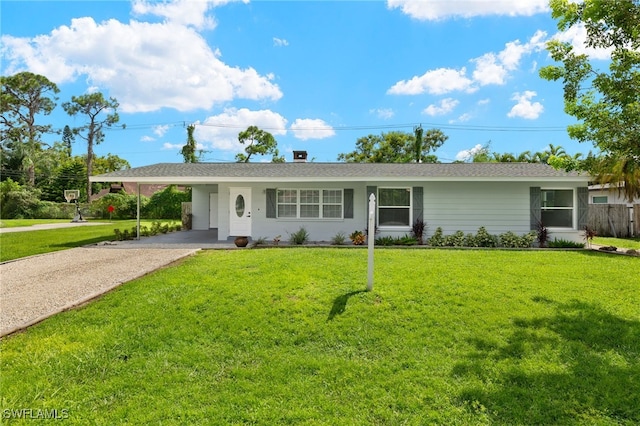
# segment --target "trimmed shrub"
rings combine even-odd
[[[444,246],[453,247],[461,247],[465,246],[465,241],[466,239],[463,231],[458,230],[454,234],[444,237]]]
[[[499,236],[500,242],[500,246],[507,248],[526,248],[530,247],[536,238],[536,232],[531,232],[520,236],[511,231],[507,231],[509,232],[504,233]]]
[[[435,247],[440,247],[444,246],[444,242],[443,231],[441,227],[437,227],[433,235],[428,239],[428,245]]]
[[[479,247],[475,234],[470,233],[465,236],[465,246],[468,247]]]
[[[482,226],[478,230],[475,237],[476,242],[478,247],[498,247],[498,237],[487,232],[486,228]]]

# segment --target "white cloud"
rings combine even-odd
[[[370,113],[375,115],[379,118],[386,120],[394,117],[395,113],[392,109],[386,108],[388,109],[370,109]]]
[[[159,125],[153,127],[153,133],[159,137],[161,137],[165,135],[169,128],[169,125]]]
[[[472,148],[467,150],[463,150],[457,153],[455,157],[457,161],[466,161],[472,158],[473,158],[474,155],[482,153],[484,149],[484,148],[481,144],[477,144]]]
[[[526,91],[522,93],[515,93],[511,99],[517,101],[517,104],[513,106],[509,113],[506,115],[510,118],[514,118],[517,117],[527,119],[537,119],[544,110],[544,108],[540,102],[531,102],[531,99],[538,94],[534,91]]]
[[[492,84],[501,85],[506,82],[507,70],[503,64],[496,63],[497,59],[496,55],[492,53],[488,53],[471,61],[476,63],[476,68],[472,74],[474,81],[478,82],[481,86]]]
[[[534,60],[532,63],[530,71],[531,73],[535,73],[538,67],[538,65],[537,61]]]
[[[183,148],[184,144],[178,144],[164,143],[162,147],[162,150],[180,150]]]
[[[486,99],[482,99],[477,102],[477,105],[481,106],[486,105],[487,105],[492,101],[488,98],[484,98]]]
[[[184,111],[210,108],[216,104],[240,98],[255,100],[276,100],[282,97],[280,87],[272,82],[274,75],[261,75],[253,68],[242,69],[228,65],[220,60],[220,52],[212,49],[194,27],[184,23],[197,21],[194,17],[168,20],[161,23],[133,21],[126,23],[111,19],[98,24],[90,17],[72,19],[70,26],[60,26],[49,33],[32,38],[1,36],[2,58],[6,65],[6,74],[27,70],[45,76],[57,84],[76,80],[84,76],[88,84],[108,93],[119,101],[121,112],[147,112],[168,108]],[[159,14],[158,8],[190,5],[203,2],[188,1],[175,3],[136,3],[141,10],[152,10]],[[204,13],[204,4],[190,9],[191,13]]]
[[[423,110],[423,113],[431,116],[444,115],[454,110],[459,103],[459,101],[452,98],[446,98],[441,100],[439,104],[432,104]]]
[[[528,16],[549,11],[548,0],[468,0],[464,1],[456,0],[388,0],[387,5],[389,9],[399,8],[406,14],[415,19],[422,20],[440,20],[457,17],[470,18],[476,16],[501,15],[514,16]]]
[[[476,63],[476,68],[473,73],[473,80],[483,86],[491,84],[501,85],[505,84],[510,72],[518,69],[521,63],[522,57],[536,51],[544,50],[547,33],[539,30],[524,44],[518,40],[512,41],[505,44],[505,48],[497,54],[490,52],[470,61]]]
[[[334,136],[335,132],[332,126],[320,119],[296,119],[290,128],[296,138],[301,140],[316,139],[322,139]]]
[[[155,138],[145,135],[146,136],[142,136],[140,140],[142,142],[151,142],[155,141]]]
[[[566,31],[558,33],[551,38],[571,44],[576,54],[585,54],[592,59],[607,60],[611,58],[612,48],[604,49],[597,49],[588,47],[586,43],[587,39],[587,31],[583,23],[571,27]]]
[[[132,4],[132,10],[135,15],[152,15],[162,17],[168,22],[188,26],[192,26],[198,29],[212,29],[216,26],[213,17],[207,16],[207,12],[214,6],[214,2],[210,1],[201,1],[177,0],[170,2],[152,2],[145,0],[134,0]]]
[[[176,143],[176,144],[165,142],[167,143],[164,143],[161,149],[164,150],[174,150],[181,151],[185,144],[186,143]],[[205,145],[200,143],[196,143],[196,150],[202,151],[206,149]]]
[[[518,68],[522,57],[526,54],[536,51],[540,51],[545,50],[547,38],[547,32],[538,29],[534,34],[524,45],[518,40],[506,43],[504,48],[498,55],[500,60],[508,70],[514,70]]]
[[[273,40],[274,46],[280,47],[289,45],[289,43],[286,39],[282,39],[275,37],[273,37]]]
[[[452,120],[449,120],[449,124],[453,124],[457,123],[466,122],[473,118],[473,114],[469,113],[465,113],[461,115],[456,119]]]
[[[388,94],[405,95],[416,95],[426,93],[438,95],[455,91],[463,91],[469,93],[475,92],[479,87],[492,84],[497,85],[504,85],[512,71],[518,69],[523,56],[530,53],[544,49],[545,45],[546,33],[542,31],[538,31],[524,44],[517,40],[506,43],[504,49],[497,53],[489,52],[469,61],[476,65],[471,77],[466,77],[466,68],[462,67],[458,70],[450,68],[440,68],[428,71],[421,76],[415,76],[409,80],[403,80],[398,82],[387,91]]]
[[[194,135],[195,139],[199,142],[218,150],[234,152],[239,152],[243,149],[243,145],[238,142],[238,134],[253,125],[272,134],[277,139],[277,135],[285,135],[287,131],[286,128],[287,120],[279,114],[269,110],[259,110],[255,111],[244,108],[239,109],[233,108],[226,108],[222,114],[209,117],[201,123],[193,123],[197,126]]]
[[[403,80],[398,82],[387,91],[388,94],[403,95],[414,95],[428,93],[438,95],[455,91],[465,91],[470,93],[476,90],[472,85],[473,81],[466,77],[466,67],[458,70],[447,68],[440,68],[433,70],[427,72],[421,76],[415,76],[410,80],[407,81]]]

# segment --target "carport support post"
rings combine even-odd
[[[138,182],[136,183],[137,187],[137,210],[136,214],[137,218],[136,231],[137,232],[136,239],[140,241],[140,216],[141,202],[140,183]]]
[[[375,210],[376,202],[375,195],[372,193],[369,198],[369,206],[368,229],[367,242],[368,240],[368,278],[367,291],[372,291],[373,289],[374,258],[375,229]]]

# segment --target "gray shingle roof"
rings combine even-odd
[[[251,182],[283,180],[320,181],[414,180],[520,180],[548,180],[555,177],[561,180],[582,181],[587,182],[588,176],[556,170],[548,165],[524,163],[451,163],[444,164],[386,163],[320,163],[311,162],[305,163],[162,163],[109,173],[92,177],[91,181],[106,182],[126,181],[135,182],[195,183],[223,181]]]

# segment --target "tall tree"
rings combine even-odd
[[[197,147],[197,143],[193,134],[195,130],[195,125],[192,124],[187,127],[187,139],[186,144],[182,147],[181,152],[185,163],[195,163],[199,161],[198,156],[196,153]]]
[[[243,145],[246,145],[244,149],[244,153],[237,153],[236,158],[237,162],[249,162],[252,155],[263,155],[272,154],[272,162],[284,162],[284,158],[280,156],[277,147],[277,142],[271,133],[265,131],[260,129],[256,126],[250,126],[244,131],[239,133],[238,138],[239,142]]]
[[[119,122],[119,116],[117,112],[117,108],[119,104],[115,98],[105,99],[102,93],[97,92],[80,96],[73,96],[70,102],[66,102],[62,105],[64,109],[70,116],[74,116],[78,114],[85,116],[87,121],[84,126],[74,129],[74,134],[79,136],[87,142],[87,156],[86,160],[87,168],[87,194],[88,200],[92,194],[91,185],[89,179],[93,172],[94,146],[104,141],[104,128],[110,127]]]
[[[68,153],[69,158],[70,157],[72,153],[72,144],[74,141],[75,137],[72,130],[71,129],[68,125],[65,125],[62,136],[62,142],[64,146]]]
[[[394,131],[377,135],[370,135],[359,138],[356,142],[356,148],[353,152],[339,154],[338,161],[342,161],[354,163],[409,163],[414,161],[432,163],[438,162],[437,156],[429,153],[440,147],[448,138],[443,132],[438,129],[429,129],[423,137],[419,149],[415,134],[398,131]]]
[[[552,58],[562,64],[544,67],[540,71],[540,77],[549,80],[561,80],[564,85],[565,111],[576,118],[579,122],[568,127],[569,136],[581,142],[591,142],[601,153],[603,158],[598,161],[567,161],[561,164],[567,169],[575,168],[589,171],[595,176],[605,180],[620,179],[624,193],[629,200],[640,196],[640,109],[640,0],[618,0],[614,1],[586,0],[578,3],[568,0],[551,0],[552,17],[557,20],[557,27],[563,31],[584,25],[587,32],[586,45],[593,48],[611,49],[611,60],[607,69],[597,69],[587,55],[578,53],[570,44],[555,40],[548,42],[547,48]]]
[[[45,180],[39,188],[42,190],[42,199],[48,201],[65,202],[63,195],[65,189],[76,189],[80,190],[80,198],[85,200],[86,196],[85,192],[87,185],[86,160],[85,155],[69,157],[66,154],[66,150],[63,144],[59,143],[55,145],[60,153],[58,161],[55,168],[48,173],[49,178]],[[93,163],[94,172],[97,174],[109,173],[115,171],[129,169],[131,167],[128,161],[111,153],[106,156],[95,156]],[[92,185],[93,190],[98,191],[111,185],[108,183],[97,183]]]
[[[23,72],[10,76],[0,76],[2,90],[0,94],[0,121],[3,125],[0,133],[3,159],[3,163],[8,162],[5,156],[17,156],[23,170],[27,172],[27,181],[31,186],[35,185],[35,168],[43,149],[42,134],[52,133],[52,126],[48,124],[40,124],[36,122],[39,115],[49,115],[55,108],[57,99],[54,95],[60,92],[55,83],[49,81],[46,77],[28,72]]]

